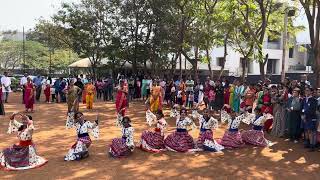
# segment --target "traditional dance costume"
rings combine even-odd
[[[194,128],[196,127],[194,123],[190,118],[186,117],[183,119],[180,118],[180,115],[178,115],[176,121],[176,132],[174,132],[166,137],[165,140],[165,145],[168,150],[176,152],[186,152],[191,149],[193,149],[195,145],[194,144],[193,138],[188,134],[187,127],[192,126],[190,127]]]
[[[218,127],[218,121],[212,117],[209,117],[207,120],[203,115],[199,115],[194,118],[198,118],[200,127],[200,131],[199,136],[197,142],[197,147],[200,149],[207,151],[215,152],[219,152],[223,150],[224,148],[224,147],[216,142],[213,137],[213,133],[212,129],[217,129]]]
[[[149,110],[146,113],[146,118],[147,122],[149,125],[150,126],[156,123],[156,127],[154,131],[155,132],[149,131],[145,131],[142,133],[141,140],[141,144],[140,146],[143,150],[151,152],[159,152],[164,150],[165,149],[164,140],[164,130],[167,124],[164,118],[157,120],[156,116]]]
[[[221,120],[224,124],[224,122],[228,122],[228,130],[226,130],[224,135],[222,139],[220,144],[224,146],[227,149],[239,148],[244,146],[244,142],[243,141],[240,133],[238,129],[239,126],[241,122],[245,117],[245,114],[243,114],[233,119],[231,117],[225,110],[221,111]]]
[[[243,123],[244,122],[247,124],[253,124],[253,126],[252,130],[249,130],[242,132],[242,137],[243,141],[249,144],[253,144],[252,145],[265,147],[269,145],[269,141],[266,139],[265,139],[263,130],[264,124],[268,119],[272,119],[273,118],[272,115],[268,114],[264,114],[263,116],[255,116],[254,114],[250,114],[245,118],[243,119]]]
[[[21,123],[15,120],[11,120],[9,124],[8,133],[9,134],[13,133],[14,132],[18,132],[18,139],[20,140],[19,143],[12,146],[0,152],[0,168],[2,167],[6,170],[23,170],[35,168],[43,165],[48,162],[47,161],[46,159],[37,155],[36,152],[35,146],[32,141],[33,130],[34,130],[33,122],[30,119],[27,126],[25,126]]]
[[[122,138],[118,138],[112,139],[112,142],[109,149],[109,154],[113,157],[117,158],[129,156],[132,152],[134,149],[134,140],[133,136],[134,132],[134,128],[130,126],[128,127],[124,127],[122,124],[122,117],[120,116],[119,115],[117,121],[121,121],[116,123],[120,125],[121,125],[122,129],[121,131],[122,135]]]
[[[73,144],[64,159],[67,161],[80,160],[84,158],[88,157],[89,153],[88,154],[88,149],[92,142],[89,135],[89,129],[92,129],[92,134],[96,140],[99,136],[99,127],[97,123],[98,122],[92,123],[89,121],[84,120],[82,124],[78,122],[76,124],[73,119],[71,115],[67,120],[66,127],[68,128],[72,128],[72,127],[76,128],[77,135],[77,139],[76,143]],[[72,114],[74,113],[70,113],[68,114]]]

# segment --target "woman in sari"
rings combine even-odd
[[[124,81],[122,80],[120,80],[120,84],[117,92],[116,99],[116,107],[117,113],[122,115],[123,117],[125,114],[125,109],[127,105],[127,97],[128,89],[124,85]]]
[[[32,137],[34,129],[32,118],[31,116],[18,113],[14,113],[10,118],[9,128],[8,129],[8,133],[10,134],[14,132],[18,132],[19,143],[15,144],[11,147],[7,148],[0,153],[0,166],[6,170],[24,170],[39,167],[47,163],[47,160],[37,155],[36,152],[35,146],[32,141]],[[15,118],[18,116],[22,117],[21,118],[22,122],[18,122]]]
[[[86,88],[86,105],[87,109],[93,109],[93,103],[96,91],[96,89],[92,82],[93,81],[89,81],[89,82]]]
[[[158,85],[158,82],[154,82],[153,87],[151,89],[151,95],[149,100],[150,106],[150,111],[154,113],[155,113],[159,110],[162,110],[162,90],[161,86]]]
[[[24,97],[25,107],[25,112],[29,112],[29,109],[32,113],[33,112],[34,98],[35,87],[33,83],[32,82],[30,77],[27,78],[27,82],[24,86],[26,87],[24,87],[25,91]]]
[[[68,86],[66,94],[67,94],[67,100],[68,108],[68,112],[72,111],[72,110],[76,112],[79,111],[79,103],[78,98],[81,93],[81,89],[78,87],[74,85],[74,81],[72,79],[70,82],[70,85]]]

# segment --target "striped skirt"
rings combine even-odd
[[[156,131],[155,132],[149,131],[144,131],[141,136],[141,148],[144,150],[148,151],[157,152],[158,150],[165,149],[164,140],[164,136],[161,136],[161,133]]]
[[[253,130],[248,130],[243,132],[242,134],[242,138],[245,143],[251,144],[257,146],[266,147],[268,145],[268,141],[266,140],[264,136],[264,132],[261,130],[255,130],[251,129]]]
[[[229,131],[226,131],[222,139],[221,138],[221,143],[219,143],[225,147],[225,148],[230,149],[243,147],[245,145],[242,139],[241,135],[239,131],[232,132],[228,130]]]
[[[186,152],[189,150],[194,148],[194,143],[193,138],[187,133],[189,132],[173,132],[173,133],[167,136],[164,142],[167,149],[179,152]]]
[[[111,156],[116,158],[125,157],[131,154],[131,151],[126,144],[126,140],[122,138],[117,138],[113,139],[109,149],[109,153]]]
[[[213,137],[213,131],[211,130],[207,130],[205,131],[200,131],[200,133],[197,142],[197,147],[204,150],[204,151],[217,152],[221,151],[225,148],[224,147],[215,141]]]

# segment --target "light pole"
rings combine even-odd
[[[284,26],[283,39],[282,60],[281,77],[281,82],[284,82],[285,76],[285,67],[286,63],[287,49],[288,32],[287,28],[288,26],[288,17],[290,17],[294,16],[295,12],[293,9],[289,9],[289,7],[286,7],[285,11],[284,20]]]

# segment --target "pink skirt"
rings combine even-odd
[[[203,148],[203,142],[204,144],[205,140],[209,140],[213,141],[213,132],[210,130],[206,130],[208,131],[200,131],[199,138],[198,136],[197,144],[198,148]]]
[[[160,132],[144,131],[142,134],[141,139],[145,141],[147,145],[153,149],[163,149],[165,148],[164,143],[164,137],[163,135],[162,137]],[[144,149],[143,147],[142,145],[142,149]]]
[[[117,157],[115,158],[123,157],[127,156],[131,154],[131,152],[127,145],[126,146],[126,142],[125,139],[121,138],[116,138],[112,140],[112,144],[110,146],[109,152],[112,157]]]
[[[264,136],[264,132],[261,130],[247,130],[242,133],[242,138],[245,143],[251,144],[257,146],[266,147],[268,145],[267,141]]]
[[[76,148],[77,142],[80,141],[84,144],[85,144],[87,148],[89,148],[92,142],[89,136],[85,136],[87,137],[82,137],[78,138],[76,143],[72,145],[71,149],[72,147],[73,149]]]
[[[189,135],[187,131],[185,132],[174,132],[166,137],[165,141],[164,142],[166,147],[167,147],[175,151],[180,152],[186,152],[190,149],[193,149],[194,147],[194,143],[193,138]]]
[[[242,139],[241,135],[239,131],[236,131],[232,132],[228,130],[229,131],[226,131],[222,139],[221,138],[221,143],[219,143],[225,147],[225,148],[230,149],[243,147],[245,145]]]

